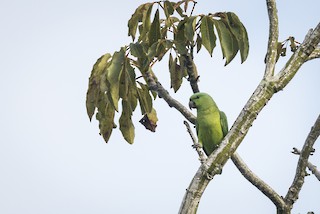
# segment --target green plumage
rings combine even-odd
[[[219,145],[224,137],[228,132],[228,128],[227,119],[225,113],[219,110],[216,104],[209,94],[203,93],[195,93],[190,97],[189,106],[191,108],[196,108],[197,110],[196,129],[199,143],[202,145],[205,152],[208,157]]]

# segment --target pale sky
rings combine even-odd
[[[107,145],[99,135],[98,124],[95,120],[90,123],[86,114],[85,99],[89,76],[96,59],[108,52],[112,53],[132,41],[127,35],[127,21],[136,8],[146,1],[108,1],[94,0],[90,1],[60,0],[13,0],[0,2],[0,73],[1,117],[0,172],[0,214],[98,214],[107,213],[116,214],[131,213],[150,214],[177,213],[185,191],[199,166],[197,154],[191,147],[191,140],[183,124],[184,117],[159,98],[153,104],[158,112],[159,121],[156,133],[149,132],[138,122],[141,117],[139,107],[134,114],[136,136],[134,145],[130,145],[123,139],[119,130],[114,130]],[[284,90],[275,95],[259,115],[240,147],[238,152],[251,169],[281,195],[285,195],[293,180],[298,157],[290,153],[293,147],[302,148],[305,139],[319,114],[320,106],[319,95],[320,59],[306,63]],[[215,48],[212,59],[204,50],[195,59],[200,76],[200,90],[211,94],[222,111],[226,112],[230,127],[262,78],[264,70],[264,60],[268,36],[268,20],[265,1],[199,1],[194,14],[204,14],[222,11],[234,11],[247,28],[250,44],[249,58],[242,66],[238,55],[226,68],[219,47]],[[276,212],[275,207],[263,194],[243,178],[232,162],[228,161],[221,175],[215,177],[206,190],[200,203],[198,213],[226,213],[267,214]],[[293,35],[297,41],[303,41],[306,32],[320,21],[320,1],[278,1],[280,42]],[[320,212],[319,194],[320,183],[313,175],[307,177],[298,201],[294,206],[293,213]],[[166,57],[153,70],[166,88],[170,85]],[[192,91],[186,81],[177,94],[170,90],[171,95],[187,106]],[[320,140],[315,145],[316,153],[309,159],[320,168]],[[276,69],[280,70],[288,57],[280,59]]]

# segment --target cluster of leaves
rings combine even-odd
[[[155,131],[156,124],[157,120],[156,113],[152,106],[152,101],[157,95],[149,90],[145,77],[146,72],[151,73],[156,80],[156,76],[152,73],[152,66],[155,62],[160,61],[166,53],[169,53],[169,66],[171,85],[175,92],[179,90],[184,77],[188,76],[187,67],[187,60],[193,57],[194,48],[198,53],[203,46],[209,53],[212,57],[213,50],[216,46],[216,31],[219,38],[223,55],[226,60],[226,65],[231,62],[240,50],[241,62],[245,61],[248,55],[249,46],[247,32],[237,15],[231,12],[221,12],[213,14],[203,15],[192,15],[196,2],[189,0],[179,1],[181,2],[161,1],[142,4],[137,8],[128,22],[128,35],[132,37],[133,42],[113,54],[106,54],[97,60],[94,66],[90,77],[86,103],[88,116],[91,120],[97,109],[96,117],[99,122],[100,133],[107,143],[110,137],[112,129],[116,127],[114,120],[115,112],[119,110],[118,103],[121,98],[122,108],[122,112],[119,120],[120,128],[124,138],[128,143],[132,144],[134,140],[134,126],[132,120],[132,114],[139,102],[141,111],[144,116],[140,121],[148,130]],[[186,15],[190,1],[194,4],[190,15]],[[138,69],[141,75],[137,78],[136,70]],[[141,80],[145,83],[139,81],[141,76]]]

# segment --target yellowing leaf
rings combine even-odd
[[[122,48],[119,52],[115,52],[112,58],[111,63],[107,70],[107,76],[108,94],[111,98],[110,102],[111,101],[113,105],[115,110],[118,111],[119,90],[120,77],[121,69],[122,71],[123,67],[125,56],[125,50],[126,49]]]
[[[122,101],[122,113],[119,119],[120,129],[121,132],[124,138],[129,144],[133,144],[134,140],[135,133],[134,132],[134,126],[132,122],[131,115],[132,117],[132,110],[129,103],[127,101],[123,100]]]
[[[213,23],[213,19],[209,16],[203,16],[201,20],[200,30],[202,38],[202,43],[203,45],[207,50],[209,53],[211,57],[212,55],[213,49],[215,48],[216,44],[216,37],[214,32]]]
[[[138,82],[138,83],[140,86],[140,88],[137,88],[137,93],[140,105],[142,115],[143,114],[145,114],[151,112],[152,108],[152,99],[149,92],[148,86],[142,83]]]
[[[104,54],[106,55],[101,56],[94,65],[89,80],[89,85],[86,98],[86,103],[87,113],[89,117],[89,118],[91,122],[92,117],[94,114],[95,109],[97,106],[97,102],[99,99],[100,85],[101,75],[108,65],[108,62],[112,55],[108,54]]]
[[[99,120],[99,123],[100,135],[102,135],[106,143],[107,143],[111,135],[113,128],[115,128],[115,125],[113,119],[114,119],[115,111],[113,107],[110,103],[105,104],[105,99],[102,99],[98,108],[99,111],[98,112],[96,115],[97,120]],[[106,95],[101,95],[104,96]]]
[[[132,15],[132,16],[128,22],[128,36],[131,36],[134,42],[135,38],[136,32],[139,22],[143,22],[144,21],[143,17],[144,18],[146,14],[149,10],[153,3],[147,3],[140,5],[135,11]]]

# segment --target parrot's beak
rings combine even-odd
[[[196,107],[195,103],[191,100],[189,102],[189,107],[190,109],[195,108],[196,108]]]

